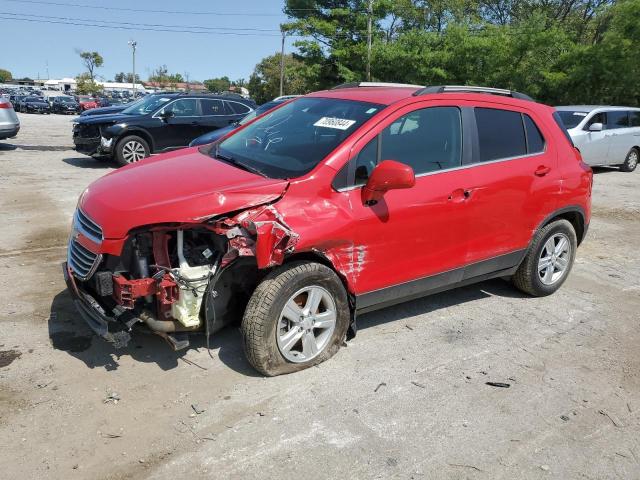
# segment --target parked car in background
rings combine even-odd
[[[185,149],[145,160],[98,179],[82,193],[76,210],[64,274],[76,308],[98,335],[120,346],[129,341],[132,328],[141,323],[177,349],[189,346],[188,333],[209,334],[240,317],[244,350],[250,363],[265,376],[291,373],[322,362],[336,353],[347,336],[355,335],[358,314],[448,289],[496,277],[511,278],[516,288],[537,298],[554,293],[567,279],[590,222],[592,173],[572,144],[554,109],[512,91],[471,87],[424,87],[375,84],[355,85],[314,93],[287,103],[210,147]],[[167,102],[154,112],[169,112]]]
[[[18,94],[14,94],[10,95],[9,100],[12,104],[15,111],[18,112],[20,111],[20,103],[22,99],[26,98],[26,95]]]
[[[0,140],[15,137],[18,133],[20,129],[20,123],[11,103],[11,102],[6,99],[0,99]]]
[[[47,114],[51,113],[51,107],[47,101],[42,97],[32,96],[24,97],[20,102],[20,112],[29,113],[34,113]]]
[[[55,97],[52,97],[51,107],[52,113],[63,114],[76,114],[80,112],[80,106],[74,97],[68,96],[59,96]]]
[[[634,171],[640,160],[640,108],[599,106],[579,106],[560,106],[556,108],[575,145],[580,151],[585,162],[593,166],[619,166],[622,171],[629,172]]]
[[[203,145],[214,142],[243,125],[266,112],[284,103],[295,96],[290,96],[292,97],[274,99],[273,101],[267,102],[259,106],[237,122],[235,122],[225,127],[214,130],[194,139],[189,145],[190,147]]]
[[[137,162],[153,153],[157,153],[187,146],[192,139],[210,130],[224,127],[240,119],[252,109],[249,102],[234,98],[230,100],[226,96],[216,95],[181,93],[150,95],[128,107],[118,114],[82,117],[78,118],[74,128],[73,138],[76,150],[84,154],[112,157],[121,165]]]
[[[98,103],[93,97],[85,95],[78,95],[77,98],[78,103],[80,107],[80,110],[83,111],[99,107]]]

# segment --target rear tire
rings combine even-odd
[[[621,165],[620,170],[624,172],[633,172],[636,168],[640,159],[640,153],[637,148],[632,148],[627,155],[625,162]]]
[[[577,245],[577,237],[573,226],[569,221],[562,219],[548,224],[537,232],[532,241],[528,252],[512,279],[513,284],[520,290],[530,295],[538,297],[550,295],[559,289],[569,275],[574,262]]]
[[[333,356],[339,349],[346,335],[350,319],[350,313],[346,291],[335,272],[322,264],[307,262],[296,262],[279,268],[270,273],[256,288],[245,310],[241,328],[245,353],[252,366],[262,374],[272,376],[295,372],[323,362]]]
[[[135,163],[149,156],[150,154],[149,144],[141,137],[131,135],[123,138],[116,144],[115,153],[115,159],[119,165],[123,166]]]

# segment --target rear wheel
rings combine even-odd
[[[346,292],[339,278],[329,267],[316,263],[305,262],[287,265],[270,273],[256,288],[246,308],[242,323],[242,333],[245,353],[252,366],[265,375],[272,376],[298,371],[326,360],[336,353],[345,337],[350,317]]]
[[[573,265],[577,244],[577,239],[575,231],[571,223],[563,219],[552,222],[540,230],[535,236],[525,258],[512,279],[515,286],[522,291],[533,296],[545,296],[554,293],[565,281]]]
[[[124,166],[133,163],[135,163],[149,156],[150,152],[149,146],[145,140],[137,136],[127,136],[119,141],[116,146],[115,153],[116,159],[119,164]]]
[[[637,148],[632,148],[629,152],[624,162],[621,167],[621,171],[628,172],[633,172],[636,168],[640,159],[640,153]]]

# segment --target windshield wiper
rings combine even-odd
[[[220,145],[216,145],[215,154],[215,158],[222,160],[228,163],[246,171],[268,178],[264,173],[255,168],[240,162],[233,158],[232,156],[220,153],[219,146]]]

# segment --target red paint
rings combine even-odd
[[[84,97],[80,96],[79,98],[78,96],[78,103],[82,111],[91,109],[96,108],[99,106],[97,101],[91,97]]]
[[[79,201],[84,212],[102,227],[106,238],[101,245],[84,245],[94,251],[118,255],[129,232],[135,228],[166,224],[196,225],[211,217],[231,214],[208,227],[229,239],[229,248],[222,260],[223,266],[240,256],[255,256],[259,269],[283,263],[287,255],[312,251],[329,260],[346,281],[350,292],[363,293],[449,270],[526,248],[542,222],[562,207],[579,206],[589,223],[592,173],[552,120],[553,108],[532,102],[481,94],[449,93],[413,97],[413,88],[358,88],[316,92],[312,96],[358,100],[391,105],[373,116],[305,176],[290,180],[267,179],[215,160],[193,148],[154,157],[116,171],[93,183]],[[526,113],[535,121],[548,143],[544,153],[491,163],[468,165],[458,169],[414,177],[403,164],[400,168],[386,162],[378,165],[367,191],[359,187],[339,193],[330,186],[337,172],[383,129],[399,117],[420,107],[449,106],[502,108]],[[362,199],[378,200],[369,206]],[[372,188],[376,183],[390,188]]]
[[[136,299],[147,296],[155,296],[160,305],[170,305],[176,302],[179,297],[179,289],[176,283],[171,279],[170,275],[165,274],[163,278],[158,281],[152,278],[136,279],[130,280],[120,275],[113,275],[113,296],[115,301],[120,305],[128,309],[133,309]]]

